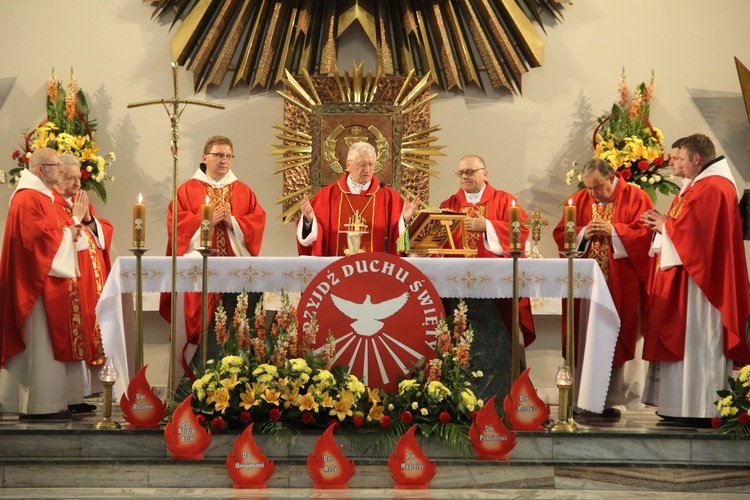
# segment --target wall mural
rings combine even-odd
[[[225,78],[231,78],[230,90],[239,85],[267,89],[283,81],[285,70],[296,75],[306,71],[313,76],[337,73],[338,43],[341,36],[356,23],[360,25],[375,52],[376,74],[405,76],[411,73],[421,78],[429,74],[432,80],[446,90],[463,90],[466,86],[475,85],[486,90],[479,72],[486,72],[493,89],[521,93],[523,73],[542,64],[544,44],[532,21],[544,30],[542,16],[557,21],[562,20],[562,5],[570,0],[203,0],[150,0],[155,7],[152,17],[178,26],[171,42],[172,59],[192,72],[195,91],[224,82]]]

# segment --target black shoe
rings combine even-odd
[[[667,422],[676,422],[678,419],[678,417],[675,417],[666,415],[662,415],[657,412],[656,411],[656,415],[662,419]]]
[[[712,428],[712,418],[686,417],[682,417],[675,420],[676,424],[682,426],[686,427],[701,428]]]
[[[79,403],[81,404],[68,405],[68,410],[73,413],[89,413],[97,411],[97,406],[85,403]]]
[[[72,420],[72,413],[67,410],[55,413],[43,414],[24,414],[19,416],[19,420],[41,421],[56,420]]]
[[[601,416],[605,418],[612,419],[619,419],[621,416],[621,412],[619,409],[613,408],[605,408],[602,413]]]

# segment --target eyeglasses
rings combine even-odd
[[[217,153],[211,153],[206,153],[206,154],[216,156],[219,160],[223,160],[226,159],[230,161],[234,159],[236,155],[231,154]]]
[[[483,168],[475,169],[469,169],[456,171],[455,174],[459,178],[464,176],[469,177],[473,176],[475,173],[481,170],[485,170],[484,166]]]
[[[42,163],[41,166],[46,167],[55,167],[59,169],[62,167],[62,163]]]

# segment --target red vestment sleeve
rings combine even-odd
[[[31,189],[24,189],[16,193],[11,201],[5,228],[2,254],[0,258],[0,309],[2,330],[0,334],[0,366],[4,365],[5,361],[25,349],[23,338],[23,326],[33,307],[42,294],[42,289],[48,277],[52,262],[62,242],[63,234],[51,198]]]

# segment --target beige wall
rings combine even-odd
[[[477,153],[488,161],[491,183],[517,195],[525,208],[539,207],[554,225],[561,214],[560,204],[573,190],[563,182],[572,160],[584,161],[591,156],[590,139],[596,116],[605,112],[617,97],[617,82],[622,67],[626,66],[632,84],[649,78],[652,68],[656,71],[657,86],[651,122],[664,131],[667,141],[698,131],[709,134],[740,170],[739,185],[750,179],[749,124],[744,113],[733,56],[750,65],[750,39],[746,31],[750,13],[750,2],[743,0],[579,0],[564,9],[565,22],[546,24],[544,65],[524,75],[522,96],[468,89],[465,94],[443,93],[432,104],[432,123],[440,125],[439,144],[446,145],[444,157],[439,159],[440,178],[431,181],[431,204],[437,204],[455,191],[457,184],[452,174],[462,154]],[[0,78],[18,78],[0,112],[0,168],[7,171],[15,165],[10,156],[26,130],[44,117],[46,82],[52,66],[64,80],[71,65],[99,123],[97,141],[103,151],[115,151],[119,160],[109,170],[117,179],[108,185],[109,203],[95,202],[97,210],[117,226],[112,256],[129,255],[131,207],[141,191],[147,203],[149,255],[163,255],[166,243],[165,210],[171,194],[171,161],[168,144],[169,128],[165,111],[159,107],[127,109],[127,103],[172,95],[168,25],[150,20],[151,4],[133,0],[32,0],[25,2],[0,0]],[[295,255],[292,226],[281,227],[274,201],[281,194],[281,178],[272,174],[274,163],[267,145],[276,142],[271,126],[282,121],[282,99],[273,92],[248,94],[247,90],[219,88],[196,95],[192,93],[191,74],[179,69],[181,96],[218,102],[228,107],[224,112],[194,106],[183,113],[180,131],[180,183],[193,175],[205,137],[215,134],[229,135],[235,142],[235,172],[255,189],[269,215],[262,255]],[[370,50],[354,35],[345,38],[338,67],[349,70],[352,60],[365,60],[367,69],[373,67]],[[546,256],[555,256],[550,230],[545,231],[541,248]],[[7,206],[11,191],[0,186],[0,206]],[[4,227],[5,210],[0,210],[0,226]],[[557,343],[551,342],[549,354],[553,356]]]

